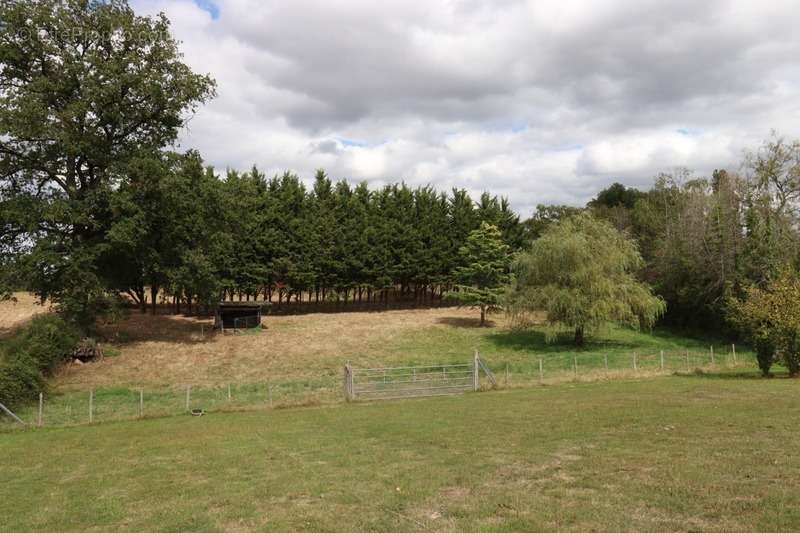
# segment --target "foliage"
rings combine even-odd
[[[193,73],[181,60],[177,42],[169,35],[169,24],[163,14],[153,18],[136,16],[124,0],[104,2],[80,0],[41,0],[33,2],[11,0],[0,4],[0,125],[0,200],[3,204],[4,241],[25,249],[29,285],[43,299],[52,298],[67,317],[86,328],[108,303],[108,271],[102,268],[109,250],[105,238],[111,216],[110,199],[124,175],[128,162],[144,151],[158,150],[174,141],[187,113],[213,94],[213,80]]]
[[[517,259],[514,268],[516,279],[508,294],[509,309],[514,316],[541,310],[546,311],[549,324],[553,326],[552,337],[558,330],[567,328],[574,331],[576,345],[583,345],[585,333],[595,331],[609,322],[634,327],[651,327],[664,310],[664,300],[653,295],[649,287],[636,279],[635,272],[642,266],[643,262],[634,242],[624,237],[609,224],[584,213],[564,220],[551,228]]]
[[[788,369],[791,376],[800,375],[800,312],[800,278],[795,271],[785,267],[776,279],[763,288],[752,286],[745,289],[744,299],[734,299],[731,303],[731,319],[742,332],[750,338],[756,348],[760,367],[764,375],[768,375],[773,360],[781,361]]]
[[[460,248],[459,254],[463,265],[455,269],[454,276],[457,281],[457,290],[447,294],[462,304],[479,308],[481,313],[480,326],[484,326],[486,313],[499,309],[506,285],[510,281],[509,269],[510,261],[509,246],[503,242],[500,231],[497,227],[484,222],[478,229],[472,231],[468,237],[464,246]]]
[[[46,389],[45,377],[59,366],[77,344],[80,338],[77,330],[56,315],[48,314],[34,317],[28,325],[11,339],[4,348],[4,353],[0,361],[0,402],[8,406],[17,405],[35,398],[36,394]]]

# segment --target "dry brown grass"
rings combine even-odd
[[[457,323],[461,327],[477,322],[474,312],[466,309],[442,308],[398,311],[318,314],[294,316],[266,316],[263,321],[265,328],[259,333],[223,334],[211,332],[212,320],[179,316],[141,314],[135,311],[119,323],[103,327],[103,332],[119,354],[88,365],[67,365],[56,378],[57,385],[66,388],[120,385],[219,384],[230,382],[251,383],[270,379],[330,376],[338,376],[342,365],[349,359],[356,366],[379,365],[400,359],[397,342],[422,329],[433,328],[445,330]]]
[[[0,338],[5,337],[15,329],[22,325],[35,315],[47,311],[49,307],[40,305],[37,300],[32,294],[24,292],[18,292],[13,294],[12,300],[0,301]]]

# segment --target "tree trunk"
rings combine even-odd
[[[152,315],[156,315],[156,301],[158,292],[158,288],[155,284],[151,284],[150,290],[151,292],[151,301]]]
[[[575,336],[574,341],[576,346],[583,347],[585,343],[584,330],[583,326],[577,326],[575,329]]]

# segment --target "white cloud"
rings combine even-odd
[[[218,97],[199,111],[182,137],[182,148],[197,147],[214,166],[248,168],[254,163],[270,173],[291,169],[310,180],[316,168],[325,167],[332,176],[380,184],[395,180],[505,194],[524,216],[538,203],[561,202],[580,204],[612,181],[647,187],[655,173],[682,165],[706,174],[716,167],[737,167],[743,148],[754,145],[772,129],[799,137],[800,41],[794,2],[777,0],[755,3],[745,0],[644,0],[634,3],[617,0],[470,0],[294,1],[217,0],[218,18],[189,0],[138,0],[133,5],[139,13],[167,12],[189,64],[197,71],[210,73],[218,80]]]

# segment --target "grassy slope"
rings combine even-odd
[[[275,529],[280,530],[532,530],[537,529],[602,530],[787,530],[800,526],[800,455],[786,452],[797,443],[800,406],[797,381],[695,377],[571,385],[475,394],[449,398],[173,418],[13,433],[0,436],[0,530],[44,529],[227,530]]]
[[[132,314],[119,325],[110,326],[106,332],[115,342],[110,356],[104,361],[80,367],[69,367],[58,377],[56,384],[62,390],[128,385],[136,387],[190,383],[197,384],[254,383],[282,378],[303,379],[331,376],[338,379],[343,365],[348,359],[355,367],[468,362],[476,347],[492,367],[503,370],[507,363],[513,373],[532,374],[538,369],[538,357],[544,357],[546,370],[570,369],[576,353],[583,368],[603,366],[602,354],[608,354],[611,368],[631,368],[633,352],[638,351],[644,365],[654,366],[659,350],[666,350],[676,368],[686,368],[681,359],[685,349],[708,357],[709,344],[714,343],[723,355],[730,347],[721,339],[691,338],[660,330],[653,335],[614,328],[603,332],[583,350],[576,351],[568,338],[548,345],[540,328],[521,332],[508,329],[503,316],[495,317],[494,327],[478,328],[475,311],[447,308],[373,313],[345,313],[266,317],[264,322],[268,329],[256,335],[230,335],[200,336],[201,325],[208,331],[210,324],[193,318]]]

